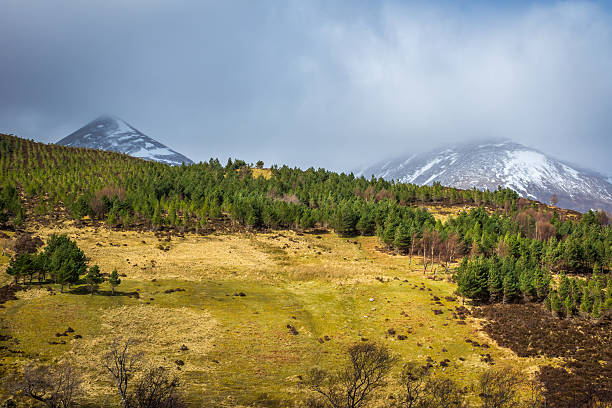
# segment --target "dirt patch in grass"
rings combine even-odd
[[[33,287],[26,290],[21,290],[23,291],[16,292],[16,298],[23,300],[37,299],[42,297],[49,296],[53,294],[53,292],[45,287]]]
[[[540,370],[539,376],[546,389],[545,393],[548,403],[552,406],[561,408],[580,407],[597,400],[608,402],[612,402],[612,342],[612,324],[609,320],[601,322],[576,319],[567,319],[561,320],[554,317],[539,304],[497,304],[482,307],[475,311],[475,315],[487,319],[482,328],[501,346],[510,348],[520,357],[528,357],[543,356],[563,359],[564,363],[562,367],[543,366]]]

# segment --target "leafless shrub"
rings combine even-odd
[[[147,369],[142,376],[137,376],[139,370],[145,363],[144,354],[132,350],[136,343],[133,339],[122,342],[115,340],[111,345],[109,351],[103,359],[103,365],[111,375],[121,399],[124,408],[180,408],[184,406],[179,390],[179,381],[177,377],[171,377],[167,370],[162,367]]]
[[[177,377],[171,377],[167,369],[161,367],[149,369],[135,384],[134,391],[130,398],[130,407],[137,408],[176,408],[185,407],[179,392],[179,381]]]
[[[393,357],[385,346],[369,343],[360,343],[350,347],[348,351],[349,361],[346,367],[338,373],[332,374],[320,369],[312,369],[304,386],[320,395],[321,399],[311,401],[309,406],[324,406],[336,408],[354,408],[363,407],[372,397],[376,390],[386,385],[385,380],[391,369],[397,360]]]
[[[401,390],[399,394],[394,400],[391,406],[393,408],[421,408],[425,402],[425,397],[427,393],[426,385],[427,385],[428,376],[430,372],[428,366],[420,366],[414,362],[409,362],[404,365],[399,379],[399,383]]]
[[[518,393],[522,380],[519,372],[511,368],[506,367],[499,369],[489,369],[481,374],[475,388],[476,393],[480,396],[482,408],[498,408],[515,407],[518,403]]]
[[[17,254],[36,253],[39,247],[40,247],[44,244],[42,240],[38,237],[33,237],[26,233],[22,233],[15,236],[13,242],[11,242],[10,248]]]
[[[453,381],[447,378],[433,377],[434,378],[429,378],[425,386],[427,392],[424,398],[423,408],[462,408],[467,407],[465,398],[466,392],[462,389]]]
[[[29,398],[45,404],[48,408],[69,408],[77,406],[76,400],[80,392],[81,382],[81,377],[79,372],[68,362],[63,362],[55,366],[41,365],[33,365],[26,366],[21,376],[16,379],[9,387],[15,394],[20,394]]]

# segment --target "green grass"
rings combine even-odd
[[[175,310],[179,317],[172,344],[145,348],[150,355],[158,357],[182,378],[190,400],[204,406],[233,405],[286,406],[302,397],[297,378],[315,366],[335,370],[344,360],[344,353],[348,346],[366,339],[386,344],[404,361],[414,360],[424,364],[428,356],[437,361],[447,358],[451,361],[443,373],[467,385],[487,365],[480,361],[480,353],[490,353],[496,361],[507,361],[524,368],[534,365],[534,361],[518,359],[509,352],[498,348],[479,333],[475,321],[465,325],[457,324],[449,310],[461,303],[444,300],[456,290],[453,283],[426,279],[415,262],[410,270],[406,257],[389,256],[370,251],[374,238],[361,238],[357,245],[329,233],[319,239],[312,236],[296,237],[295,247],[282,249],[281,243],[255,242],[265,237],[244,237],[231,245],[250,245],[268,255],[270,260],[255,277],[237,267],[238,278],[219,269],[217,276],[191,280],[157,278],[144,280],[140,272],[135,278],[125,277],[118,291],[125,292],[139,291],[140,299],[123,296],[107,296],[109,288],[103,284],[101,294],[93,295],[70,293],[47,295],[7,302],[0,312],[3,322],[2,334],[9,334],[20,343],[9,346],[26,353],[22,356],[3,351],[0,355],[3,367],[10,372],[30,360],[50,361],[63,355],[93,348],[80,348],[79,343],[94,344],[117,335],[130,336],[130,327],[116,326],[109,333],[108,316],[121,307],[142,307],[158,320]],[[210,329],[195,349],[182,353],[176,352],[183,342],[191,349],[195,346],[181,339],[193,327],[189,320],[181,324],[181,315],[205,325],[210,320]],[[84,337],[80,341],[54,336],[62,332],[69,326]],[[466,338],[489,343],[490,349],[473,348]],[[108,388],[97,400],[113,401],[112,388]],[[400,340],[386,333],[391,328],[408,339]],[[184,368],[178,371],[174,361],[178,356],[186,362]],[[97,351],[90,356],[78,356],[93,361],[103,352]],[[432,304],[433,294],[441,298],[443,306]],[[300,334],[292,336],[287,324],[294,325]],[[49,345],[58,340],[67,339],[66,345]],[[94,380],[102,386],[107,382],[103,377]],[[431,309],[441,309],[443,313],[436,316]],[[164,291],[177,288],[185,290],[169,293]],[[432,291],[418,289],[422,283]],[[383,284],[375,276],[386,276]],[[145,321],[139,330],[148,330]],[[319,343],[327,335],[331,340]],[[233,296],[242,292],[247,296]]]

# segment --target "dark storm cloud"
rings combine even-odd
[[[312,165],[342,170],[404,151],[420,151],[440,144],[476,138],[508,137],[574,162],[612,174],[608,158],[612,147],[611,126],[612,88],[612,18],[608,9],[593,3],[507,4],[497,9],[451,2],[437,4],[389,2],[224,1],[116,0],[62,1],[4,0],[0,17],[0,129],[26,137],[53,143],[103,112],[118,115],[144,132],[196,160],[228,156],[308,167]]]

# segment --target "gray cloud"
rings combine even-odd
[[[323,166],[341,171],[405,151],[420,151],[446,143],[477,138],[508,137],[571,161],[612,174],[608,157],[612,149],[611,125],[612,89],[612,20],[609,10],[594,3],[509,4],[503,10],[452,2],[436,4],[395,2],[209,1],[132,0],[46,1],[4,0],[0,26],[0,129],[26,137],[53,143],[100,114],[111,113],[121,117],[144,132],[196,160],[228,156],[303,166]]]

